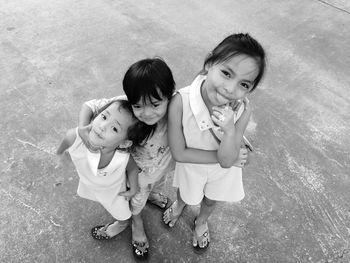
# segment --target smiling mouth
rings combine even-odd
[[[220,100],[223,100],[230,101],[230,99],[222,94],[221,93],[217,93]]]
[[[94,130],[93,131],[98,138],[103,139],[103,138],[99,133]]]
[[[156,118],[153,117],[149,118],[148,116],[147,118],[143,118],[143,120],[149,122],[154,120]]]

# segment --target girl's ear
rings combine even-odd
[[[126,149],[132,146],[132,144],[133,144],[131,140],[124,140],[124,142],[119,145],[118,148],[125,148]]]

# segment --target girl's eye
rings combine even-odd
[[[114,127],[112,128],[114,132],[118,133],[118,132],[117,128]]]
[[[224,70],[222,70],[222,72],[225,76],[229,78],[231,76],[230,73]]]
[[[142,108],[138,105],[132,105],[132,108],[135,109],[139,109]]]
[[[156,108],[161,105],[159,104],[152,104],[153,107]]]
[[[244,89],[249,90],[250,89],[250,85],[246,83],[241,83],[241,85]]]
[[[101,115],[102,119],[106,120],[106,115],[102,114]]]

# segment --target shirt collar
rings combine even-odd
[[[200,75],[196,77],[196,78],[190,86],[189,93],[189,99],[190,107],[192,111],[198,126],[201,132],[202,131],[207,130],[214,127],[214,124],[211,119],[209,111],[206,106],[203,100],[201,93],[201,87],[203,83],[206,78],[206,76]]]

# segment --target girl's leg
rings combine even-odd
[[[216,201],[209,199],[206,197],[204,197],[201,203],[200,213],[197,217],[194,222],[194,231],[193,246],[195,247],[199,246],[199,248],[205,248],[209,245],[210,239],[208,226],[207,222],[209,217],[212,213],[216,206]]]
[[[132,240],[139,242],[147,242],[147,237],[144,229],[143,220],[140,212],[139,214],[135,215],[132,216]]]
[[[166,182],[166,174],[164,174],[159,180],[155,182],[149,195],[148,200],[151,204],[153,204],[162,209],[166,208],[166,207],[168,203],[168,197],[163,194],[163,190]]]
[[[141,216],[141,212],[137,215],[133,215],[132,218],[132,237],[133,255],[138,259],[143,260],[141,259],[146,259],[148,256],[149,243],[144,229],[143,221]]]
[[[148,187],[142,187],[136,195],[132,197],[130,202],[132,209],[133,213],[132,218],[132,239],[133,255],[138,259],[142,260],[148,258],[148,252],[149,246],[148,239],[146,235],[142,218],[141,213],[146,203],[149,194],[151,189]]]
[[[196,223],[199,225],[206,223],[209,217],[215,208],[216,206],[217,201],[211,200],[204,196],[204,197],[201,203],[200,212],[196,219]]]
[[[171,206],[163,213],[163,219],[164,223],[168,225],[169,227],[173,227],[181,214],[186,204],[185,203],[181,198],[179,189],[177,189],[177,200],[175,200]]]

